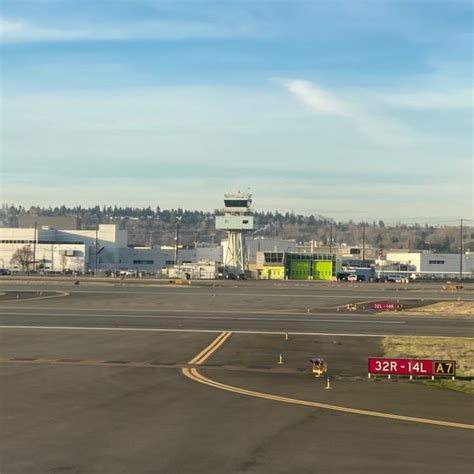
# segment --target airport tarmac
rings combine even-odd
[[[449,335],[473,337],[471,320],[454,316],[436,318],[375,315],[369,313],[349,314],[337,306],[352,302],[396,298],[411,304],[460,297],[431,288],[399,294],[375,288],[313,289],[240,286],[233,288],[133,288],[92,286],[74,287],[38,285],[33,287],[6,285],[2,289],[9,299],[0,296],[0,370],[1,390],[0,473],[234,473],[394,472],[421,473],[471,473],[474,459],[472,453],[474,413],[473,396],[429,387],[418,381],[367,379],[367,357],[382,355],[381,336],[386,334]],[[312,377],[309,358],[322,355],[328,360],[333,389],[325,390],[326,381]],[[353,409],[408,418],[402,419],[353,413]],[[185,370],[196,370],[202,380],[185,377]],[[305,402],[312,406],[279,400],[274,397]],[[341,407],[349,411],[335,411],[321,405]],[[223,340],[221,331],[236,331]],[[472,300],[473,294],[466,291],[461,297]],[[286,364],[276,364],[281,353]],[[284,331],[290,331],[289,340],[285,340]],[[220,336],[222,345],[212,343]],[[269,394],[266,399],[253,394]]]

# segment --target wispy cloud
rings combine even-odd
[[[83,24],[77,24],[54,26],[34,23],[22,18],[0,18],[0,41],[4,43],[53,42],[96,41],[145,40],[172,40],[242,38],[264,36],[263,32],[257,30],[245,23],[239,24],[222,21],[207,21],[157,20],[114,23],[109,23],[105,26],[96,25],[94,28]]]
[[[325,116],[340,120],[342,127],[348,123],[352,123],[353,127],[373,142],[391,147],[398,146],[410,149],[416,144],[420,146],[428,145],[433,146],[448,139],[437,134],[430,133],[413,126],[413,121],[401,119],[408,117],[411,112],[418,111],[442,110],[446,112],[472,108],[472,89],[440,90],[415,92],[402,90],[381,92],[364,89],[345,89],[339,95],[308,81],[297,79],[277,79],[290,94],[312,111],[319,114],[321,118]]]
[[[352,122],[355,128],[361,132],[373,142],[392,145],[396,143],[400,145],[408,143],[413,140],[413,132],[396,121],[379,114],[372,112],[366,107],[362,106],[354,100],[347,99],[343,99],[313,83],[304,80],[294,79],[285,79],[280,81],[290,93],[311,110],[318,113],[347,119]]]
[[[337,98],[327,91],[308,81],[293,79],[284,79],[280,81],[287,89],[291,93],[301,102],[313,110],[320,112],[342,116],[350,117],[354,117],[354,112],[349,104],[345,103]]]

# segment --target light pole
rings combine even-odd
[[[179,225],[180,221],[182,218],[182,216],[176,216],[176,221],[177,219],[176,226],[176,236],[175,241],[176,239],[175,256],[175,264],[177,273],[179,273],[179,265],[178,260],[179,252],[178,247],[179,249]]]
[[[98,238],[98,231],[99,229],[97,224],[95,235],[95,269],[94,276],[97,276],[98,270],[98,249],[99,245]]]
[[[459,279],[462,280],[463,278],[463,265],[464,249],[463,234],[464,226],[463,228],[463,223],[467,221],[472,223],[472,219],[467,219],[461,218],[460,221],[460,243],[459,264]]]
[[[36,260],[36,250],[38,238],[38,228],[37,221],[35,221],[34,234],[33,253],[33,270],[35,274],[37,269]]]
[[[363,226],[363,251],[362,258],[363,262],[362,264],[365,268],[365,264],[366,246],[366,224],[364,221]]]
[[[460,250],[459,269],[460,267],[459,273],[459,277],[460,281],[462,280],[463,276],[463,225],[464,219],[460,218]]]
[[[330,253],[332,253],[333,237],[333,223],[331,223],[330,228],[330,236],[329,249]]]

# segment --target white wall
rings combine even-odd
[[[42,264],[46,270],[59,272],[65,269],[76,271],[84,272],[86,268],[86,262],[87,254],[85,244],[45,244],[41,243],[36,245],[36,254],[35,256],[38,269]],[[10,262],[16,250],[28,245],[33,253],[35,247],[34,244],[16,243],[0,243],[0,268],[6,268],[14,270],[21,270],[21,268],[17,268]],[[65,252],[74,252],[73,256],[61,255]]]
[[[83,271],[95,270],[95,253],[96,235],[99,246],[104,248],[98,256],[98,270],[135,269],[141,271],[155,272],[174,263],[175,254],[174,249],[146,248],[131,248],[127,246],[128,240],[127,231],[121,230],[115,225],[104,225],[100,224],[97,234],[95,230],[72,230],[38,229],[37,234],[37,259],[41,258],[47,260],[44,265],[55,271],[62,271],[60,251],[66,249],[81,251],[81,261],[72,259],[65,268],[75,269]],[[30,228],[0,228],[0,268],[12,268],[10,261],[15,250],[29,244],[32,249],[35,239],[35,230]],[[179,249],[179,262],[194,262],[203,261],[222,262],[222,247],[199,247],[191,249]]]
[[[414,265],[416,267],[416,271],[420,271],[421,265],[421,252],[388,252],[386,255],[386,261],[389,262],[408,264]]]
[[[119,261],[118,268],[129,269],[135,269],[141,271],[157,272],[163,268],[174,264],[175,254],[175,249],[162,249],[158,247],[150,248],[138,248],[122,247],[119,253]],[[222,262],[222,247],[198,247],[191,249],[179,249],[178,256],[179,263],[188,262],[194,263],[206,261],[215,262]],[[151,263],[143,263],[145,262],[153,262]]]
[[[86,268],[86,253],[84,244],[38,244],[36,247],[36,258],[38,270],[42,264],[45,269],[56,272],[60,272],[66,269],[76,271],[85,272]],[[65,252],[74,252],[73,256],[64,255]]]
[[[422,274],[444,275],[448,276],[450,275],[454,276],[458,274],[460,269],[460,258],[459,254],[449,253],[417,252],[389,252],[386,257],[386,261],[412,264],[416,266],[416,271]],[[463,254],[463,274],[465,277],[474,275],[474,253]]]
[[[37,232],[37,249],[42,245],[46,245],[49,250],[52,244],[65,245],[65,249],[69,248],[73,249],[75,245],[83,245],[81,266],[84,270],[95,269],[95,256],[96,230],[63,230],[40,228]],[[126,247],[128,238],[127,231],[119,229],[115,224],[105,225],[101,224],[98,229],[97,236],[99,246],[105,248],[98,256],[98,268],[103,269],[113,269],[119,266],[119,252],[120,248]],[[0,228],[0,268],[11,268],[10,261],[16,249],[28,244],[33,245],[35,238],[35,228]]]
[[[249,262],[256,262],[258,252],[289,252],[296,251],[296,240],[290,240],[266,238],[252,238],[247,236],[245,242]],[[227,240],[222,240],[221,245],[225,248],[227,245]]]
[[[173,278],[182,277],[184,273],[188,273],[191,279],[216,279],[218,271],[218,265],[214,263],[198,262],[199,263],[185,264],[181,265],[172,267],[168,269],[168,277]]]

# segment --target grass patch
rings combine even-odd
[[[406,310],[403,314],[417,315],[429,315],[427,316],[438,315],[446,316],[448,315],[461,316],[474,317],[474,301],[445,301],[414,308]]]
[[[437,379],[424,382],[430,386],[458,391],[474,395],[474,340],[470,338],[453,338],[419,337],[389,336],[384,338],[383,343],[384,352],[387,357],[442,359],[452,359],[456,360],[457,366],[456,368],[457,376],[456,380],[446,379]]]

